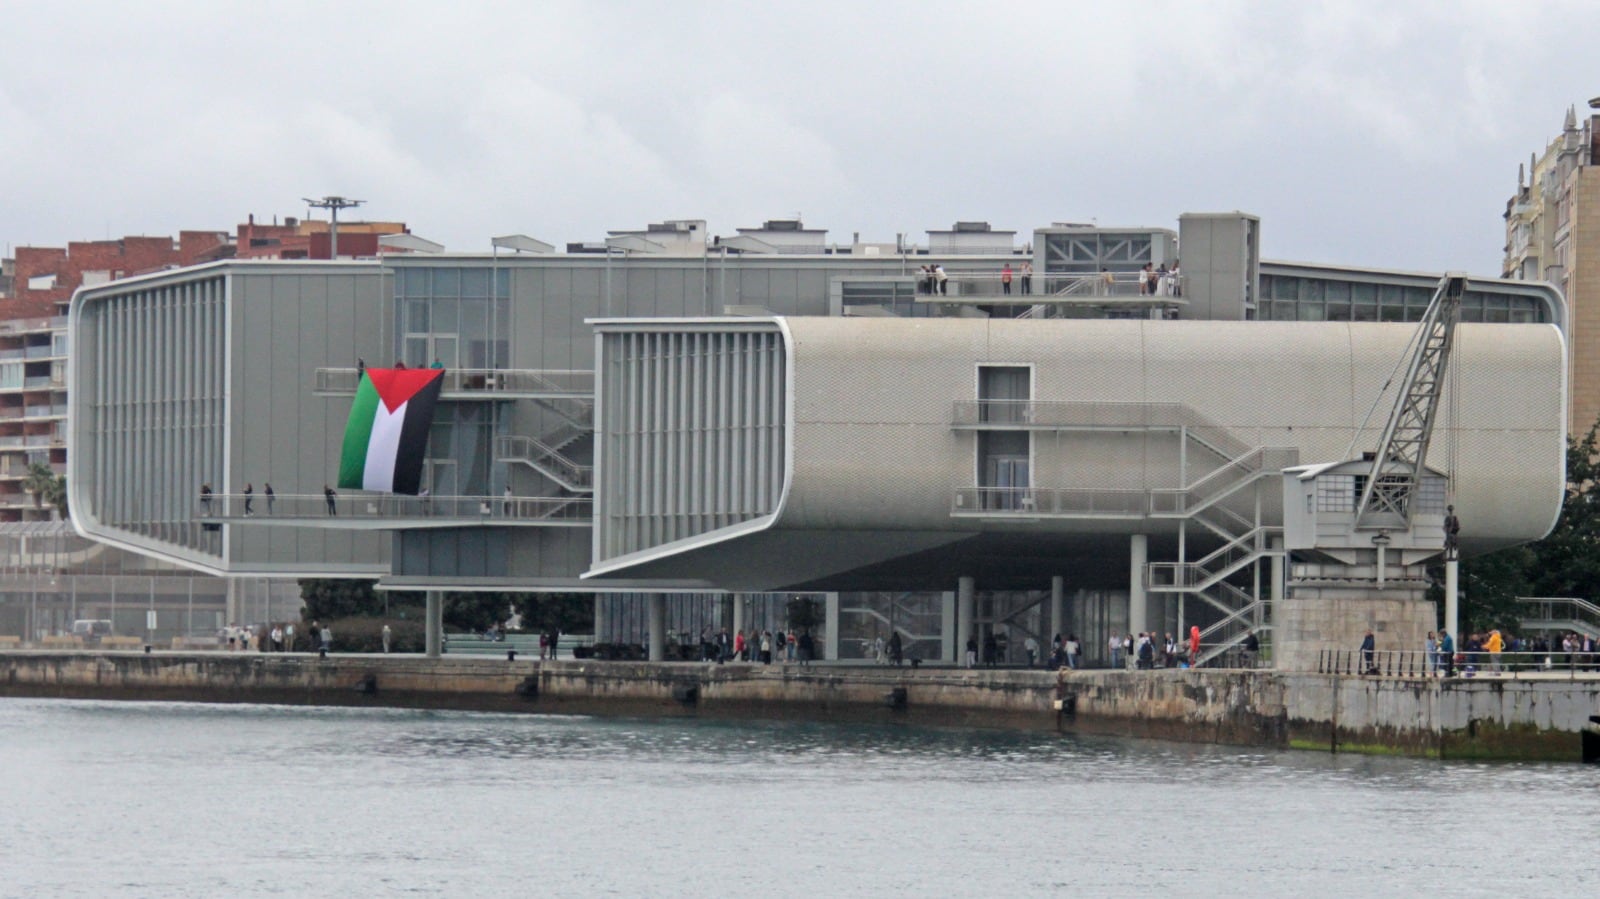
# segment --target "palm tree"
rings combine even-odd
[[[28,464],[27,474],[22,484],[22,489],[33,495],[36,508],[41,508],[48,494],[55,486],[57,476],[48,464],[37,462]]]

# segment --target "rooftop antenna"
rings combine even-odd
[[[309,207],[328,209],[331,215],[331,241],[330,258],[336,260],[338,255],[337,251],[338,231],[338,214],[340,210],[361,206],[366,201],[336,196],[326,196],[320,199],[304,198]]]

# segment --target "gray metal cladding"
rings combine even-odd
[[[600,392],[596,423],[602,474],[597,482],[595,555],[598,562],[695,537],[772,514],[780,502],[786,469],[786,352],[782,335],[772,322],[757,322],[755,327],[648,328],[601,334]]]
[[[784,320],[793,342],[793,469],[790,492],[773,528],[953,529],[1019,526],[951,519],[954,488],[975,483],[976,432],[951,428],[954,402],[975,400],[980,365],[1029,366],[1036,402],[1183,404],[1249,446],[1295,447],[1302,462],[1342,460],[1415,328],[1411,324],[795,318]],[[1549,325],[1462,325],[1429,464],[1441,470],[1456,467],[1456,506],[1486,547],[1542,537],[1554,519],[1564,485],[1564,351],[1561,333]],[[1170,435],[1109,429],[1071,431],[1040,428],[1031,432],[1033,487],[1159,489],[1178,482],[1176,448]],[[1381,404],[1353,451],[1370,450],[1389,406]],[[1034,531],[1083,529],[1084,524],[1042,520],[1025,526]],[[1200,474],[1191,456],[1189,479]]]
[[[78,488],[90,503],[74,510],[103,524],[207,556],[220,556],[220,541],[196,522],[194,507],[200,485],[211,481],[220,490],[225,448],[225,278],[220,275],[128,291],[84,307],[81,334],[90,336],[92,346],[76,348],[78,371],[71,394],[78,435],[92,466],[87,473],[91,482]]]

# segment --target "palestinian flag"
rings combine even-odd
[[[344,436],[337,487],[414,495],[418,494],[429,431],[443,380],[444,369],[366,369],[359,383]]]

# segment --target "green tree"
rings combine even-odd
[[[353,579],[303,579],[299,581],[303,606],[301,616],[304,621],[328,621],[352,617],[382,615],[384,600],[373,588],[376,581]]]
[[[449,629],[472,632],[480,632],[488,629],[491,625],[500,626],[510,615],[511,595],[501,592],[450,592],[445,595],[442,612],[444,625]]]
[[[1595,493],[1596,479],[1600,472],[1597,462],[1597,422],[1584,437],[1570,441],[1567,456],[1567,489],[1561,512],[1551,534],[1531,546],[1533,557],[1530,573],[1531,588],[1534,595],[1593,598],[1600,595],[1600,510]]]
[[[22,488],[26,492],[32,494],[36,508],[42,508],[45,501],[50,498],[58,488],[64,491],[64,477],[59,477],[47,463],[33,462],[28,465]]]
[[[515,596],[516,610],[521,617],[523,629],[546,633],[553,628],[565,633],[592,633],[594,629],[593,594],[581,593],[523,593]]]

